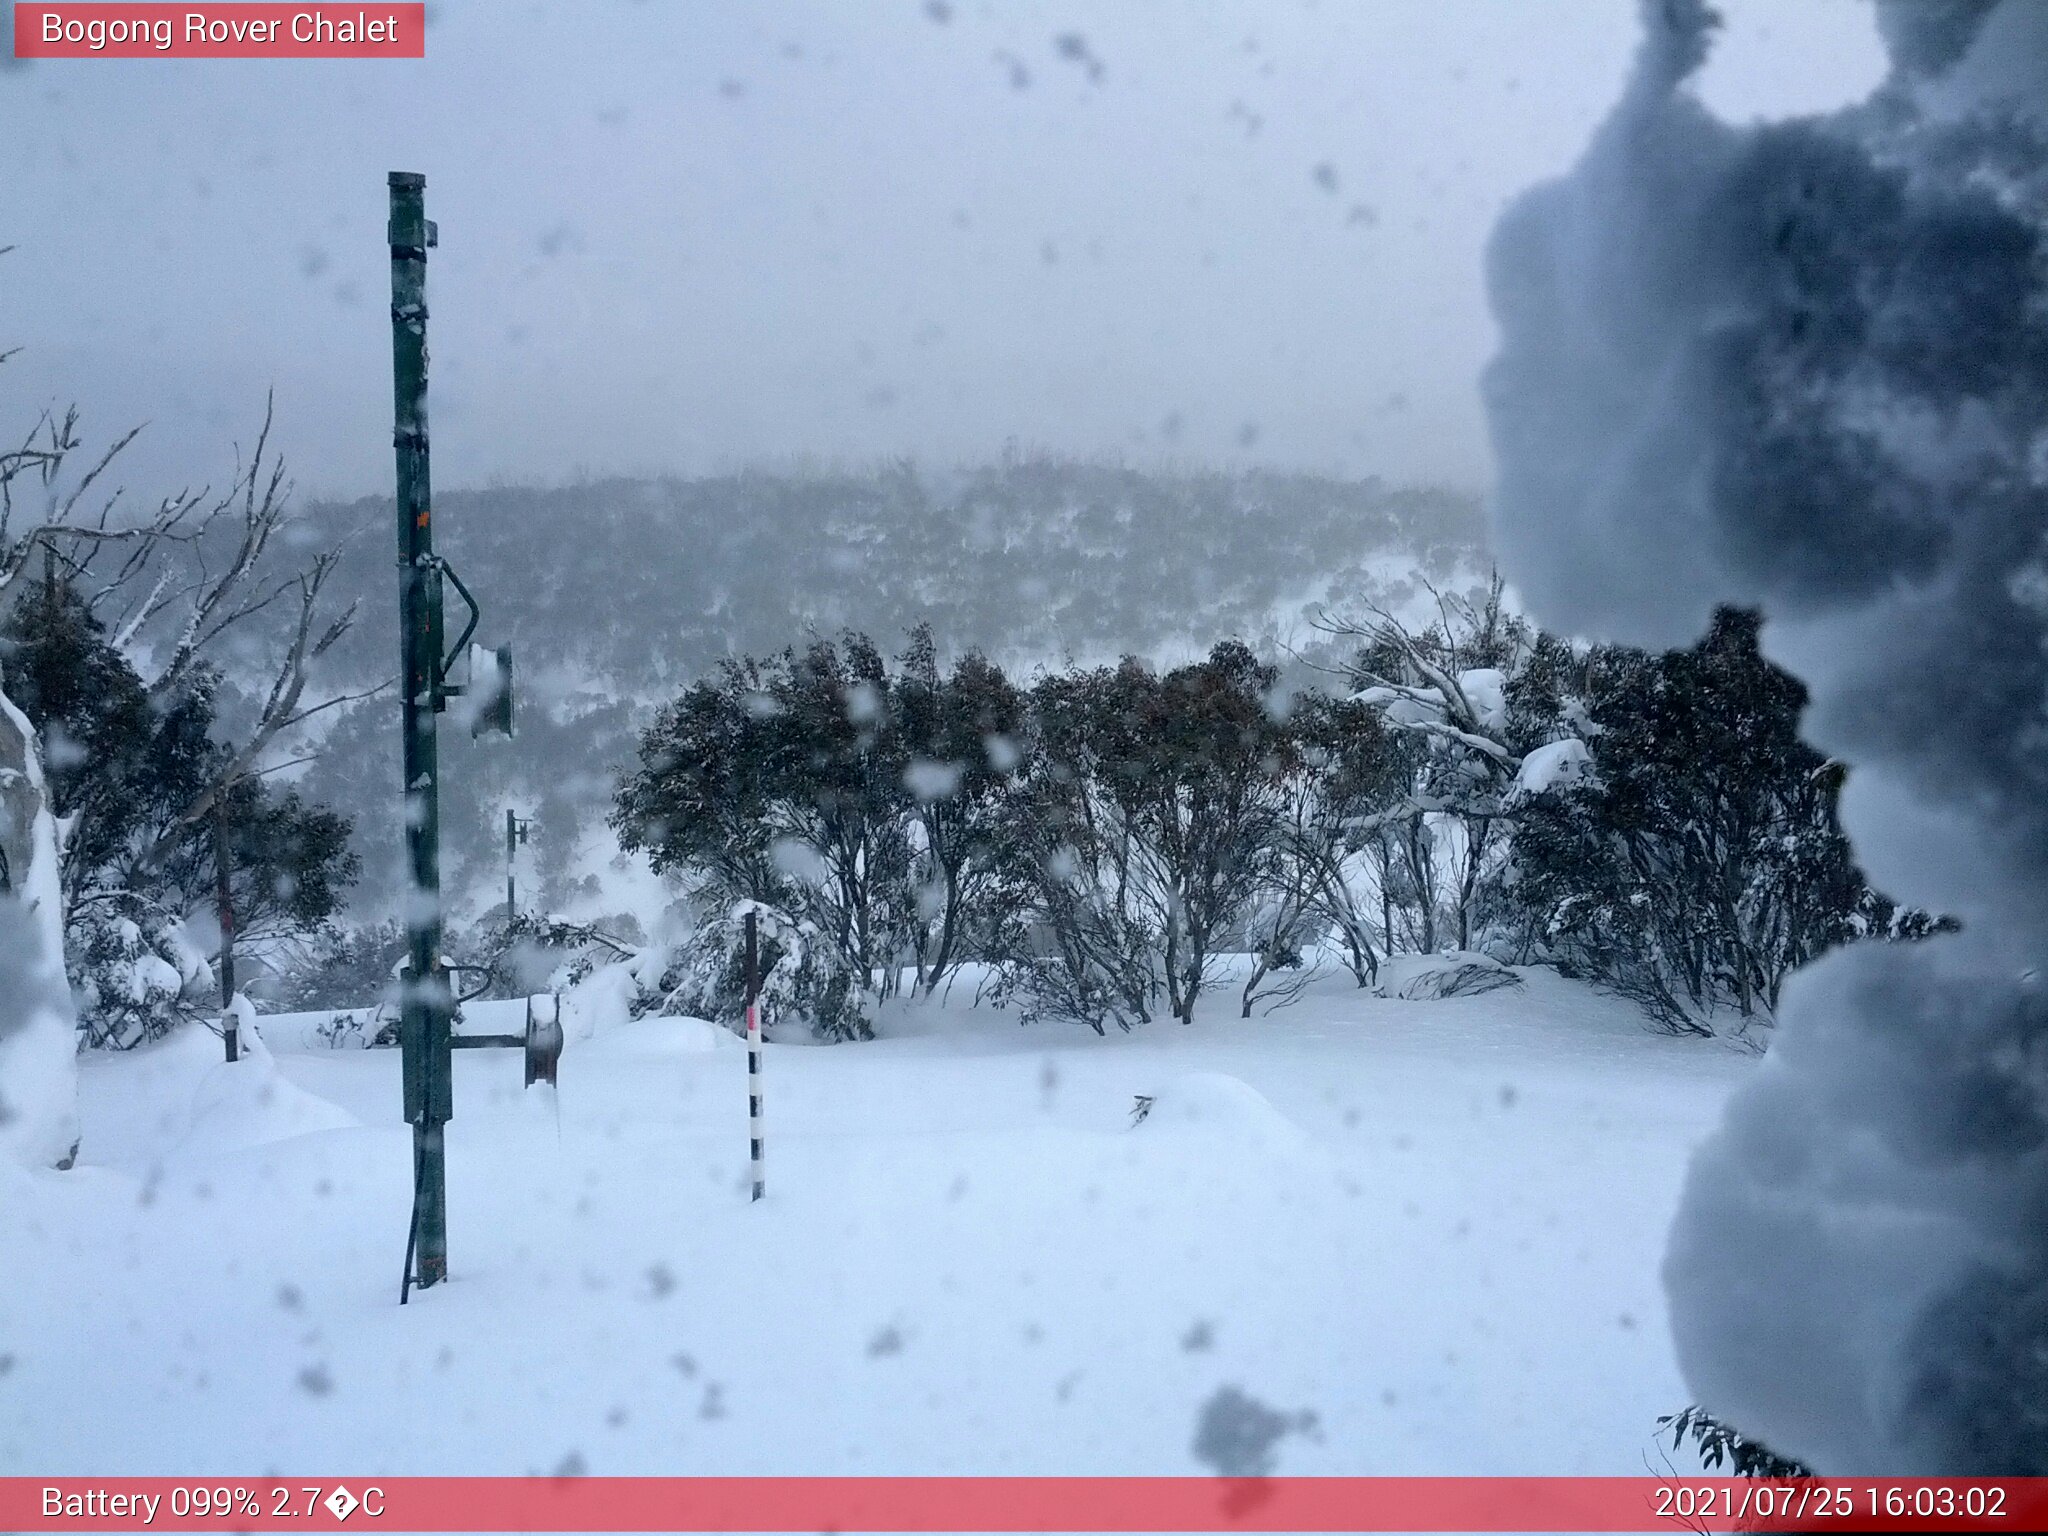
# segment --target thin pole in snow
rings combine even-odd
[[[235,928],[230,878],[229,818],[224,787],[216,800],[214,830],[217,913],[220,932],[220,978],[222,1010],[222,1029],[226,1062],[235,1063],[239,1057],[238,1016],[234,1007],[235,988],[234,949]]]
[[[525,845],[534,824],[533,818],[519,816],[508,806],[506,813],[505,845],[507,929],[515,922],[516,906],[515,860],[517,847]]]
[[[745,916],[746,1019],[752,1179],[752,1200],[759,1201],[765,1196],[765,1183],[762,1096],[762,1041],[759,1011],[758,924],[756,912],[749,910]]]

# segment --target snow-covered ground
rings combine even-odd
[[[558,1093],[522,1090],[516,1051],[459,1052],[449,1155],[452,1282],[397,1306],[411,1169],[394,1051],[327,1050],[296,1020],[269,1026],[276,1056],[224,1067],[207,1032],[84,1065],[82,1166],[66,1174],[0,1174],[0,1471],[51,1474],[491,1473],[1198,1473],[1197,1423],[1226,1387],[1293,1419],[1272,1460],[1288,1473],[1643,1473],[1657,1416],[1686,1402],[1666,1337],[1657,1264],[1687,1153],[1754,1062],[1727,1047],[1654,1036],[1627,1006],[1540,971],[1520,990],[1429,1003],[1375,998],[1328,978],[1292,1009],[1246,1022],[1220,993],[1202,1022],[1104,1039],[963,1005],[896,1010],[872,1045],[768,1047],[769,1198],[747,1202],[744,1051],[729,1034],[689,1019],[621,1023],[568,1045]]]

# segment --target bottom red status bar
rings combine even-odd
[[[1833,1479],[1429,1477],[345,1477],[206,1481],[170,1478],[0,1478],[0,1530],[253,1531],[284,1528],[443,1532],[547,1531],[805,1532],[1377,1532],[2020,1531],[2048,1529],[2048,1479]]]

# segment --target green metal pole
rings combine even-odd
[[[430,1288],[448,1275],[442,1126],[452,1116],[451,1053],[452,995],[443,965],[438,856],[437,744],[442,636],[439,572],[432,559],[428,429],[425,276],[433,229],[424,216],[424,176],[396,171],[389,175],[397,533],[400,572],[402,753],[409,886],[405,916],[410,964],[402,998],[401,1037],[406,1118],[414,1130],[416,1196],[414,1218],[418,1286]]]

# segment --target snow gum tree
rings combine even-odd
[[[1307,692],[1291,700],[1287,724],[1293,747],[1283,766],[1285,777],[1272,857],[1264,866],[1247,933],[1254,959],[1241,999],[1246,1018],[1262,998],[1272,1003],[1291,997],[1309,974],[1302,961],[1319,938],[1335,947],[1359,988],[1373,984],[1390,925],[1372,893],[1366,849],[1379,845],[1387,827],[1407,816],[1405,743],[1387,729],[1378,711],[1360,701]],[[1284,979],[1268,983],[1276,971],[1288,972]]]
[[[49,955],[57,956],[56,985],[45,1003],[24,1003],[44,1035],[73,1034],[73,1005],[64,978],[79,990],[87,1042],[130,1045],[175,1023],[187,994],[207,979],[220,864],[255,939],[318,922],[355,871],[345,821],[263,785],[292,729],[329,708],[379,690],[315,700],[307,692],[313,667],[348,628],[352,609],[329,614],[326,588],[337,561],[332,550],[292,564],[290,485],[269,446],[271,415],[223,493],[183,490],[153,505],[131,506],[112,475],[135,430],[88,456],[75,411],[39,413],[15,445],[0,450],[0,694],[8,719],[0,773],[9,789],[4,839],[11,853],[0,886],[33,908],[34,943],[17,933],[9,968],[31,976]],[[32,1073],[0,1070],[0,1094],[20,1101],[12,1114],[54,1124],[69,1114],[70,1080],[63,1072],[37,1077],[39,1109],[25,1108]],[[216,658],[232,651],[252,689],[229,688]]]
[[[1935,927],[1924,913],[1900,910],[1864,881],[1835,815],[1844,769],[1801,740],[1798,729],[1807,691],[1758,652],[1758,619],[1752,611],[1722,610],[1698,646],[1658,655],[1608,645],[1587,656],[1580,682],[1592,773],[1523,802],[1516,834],[1517,901],[1541,916],[1546,952],[1635,999],[1674,1032],[1713,1033],[1711,1014],[1729,1008],[1741,1023],[1774,1015],[1787,975],[1829,949],[1862,936],[1917,938]]]
[[[1238,640],[1163,672],[1142,661],[1043,672],[1025,689],[972,652],[947,669],[924,629],[893,662],[857,634],[763,660],[736,659],[682,693],[647,731],[612,812],[623,841],[678,878],[699,920],[695,935],[668,955],[649,1004],[734,1017],[743,987],[732,911],[755,902],[792,941],[775,998],[831,1038],[865,1037],[878,1005],[898,992],[933,994],[970,961],[985,967],[976,990],[1036,1018],[1127,1030],[1164,1016],[1191,1023],[1225,956],[1242,956],[1241,1014],[1285,1005],[1332,960],[1369,987],[1389,952],[1475,950],[1494,962],[1554,963],[1636,998],[1662,1028],[1698,1035],[1773,1017],[1784,975],[1805,958],[1859,936],[1907,937],[1931,926],[1873,893],[1848,857],[1833,815],[1841,770],[1798,742],[1799,687],[1757,655],[1754,619],[1730,612],[1700,648],[1666,654],[1577,647],[1510,612],[1498,581],[1470,598],[1441,598],[1436,623],[1416,631],[1386,616],[1339,632],[1356,643],[1343,692],[1278,693],[1279,671]]]
[[[1026,1019],[1049,1017],[1086,1023],[1100,1033],[1111,1022],[1125,1030],[1152,1018],[1161,981],[1159,905],[1151,893],[1156,872],[1146,859],[1128,778],[1112,769],[1120,750],[1103,730],[1152,679],[1140,666],[1041,676],[1031,693],[1030,748],[1006,810],[1018,917],[1001,935],[1002,997],[1021,996]]]
[[[1384,614],[1330,630],[1362,641],[1349,669],[1354,702],[1372,708],[1395,741],[1397,803],[1366,826],[1387,945],[1485,950],[1505,959],[1547,961],[1621,991],[1671,1032],[1714,1035],[1716,1014],[1732,1014],[1737,1032],[1774,1017],[1786,976],[1822,952],[1861,937],[1913,938],[1938,926],[1926,913],[1900,910],[1869,886],[1852,860],[1835,813],[1844,771],[1799,738],[1805,689],[1761,656],[1756,614],[1724,609],[1698,646],[1658,654],[1620,646],[1576,647],[1507,610],[1498,578],[1480,598],[1439,597],[1437,623],[1415,630]]]
[[[891,727],[905,761],[904,780],[912,805],[913,958],[916,988],[927,995],[942,986],[971,950],[984,949],[1012,914],[1014,883],[1009,880],[1004,817],[1013,776],[1022,759],[1027,724],[1025,695],[992,662],[972,651],[942,674],[930,628],[920,625],[900,661],[892,690]]]
[[[1219,951],[1266,878],[1276,848],[1287,777],[1295,763],[1295,743],[1273,711],[1277,669],[1260,661],[1239,641],[1218,644],[1204,661],[1169,671],[1152,688],[1138,685],[1114,724],[1111,772],[1122,781],[1148,861],[1155,867],[1168,1009],[1176,1019],[1190,1023]]]
[[[1534,653],[1540,637],[1505,604],[1503,583],[1496,575],[1480,599],[1437,593],[1438,621],[1417,631],[1386,612],[1374,611],[1361,623],[1328,625],[1332,633],[1358,642],[1347,669],[1354,699],[1375,709],[1399,742],[1395,750],[1405,759],[1404,814],[1381,821],[1371,839],[1383,894],[1383,924],[1390,949],[1399,933],[1414,950],[1473,949],[1487,939],[1494,915],[1490,908],[1507,857],[1508,827],[1505,815],[1525,751],[1539,742],[1549,722],[1532,721],[1511,709],[1510,686]]]
[[[828,1035],[859,1038],[868,1032],[868,1010],[906,985],[926,994],[944,984],[970,949],[984,949],[1007,899],[999,818],[1020,749],[1023,698],[994,665],[973,653],[942,671],[929,634],[920,631],[893,666],[865,635],[818,641],[764,661],[735,660],[670,703],[642,738],[638,768],[619,787],[612,818],[624,847],[646,849],[657,871],[676,874],[704,924],[746,900],[784,915],[786,932],[804,938],[803,991],[815,1026]],[[722,958],[697,962],[722,973],[731,957]]]
[[[1162,1000],[1169,1016],[1189,1023],[1224,946],[1239,939],[1262,892],[1271,888],[1290,783],[1301,765],[1296,742],[1274,704],[1277,672],[1240,642],[1226,641],[1200,661],[1158,675],[1133,657],[1115,667],[1045,676],[1031,693],[1031,758],[1011,807],[1024,914],[1006,958],[1007,982],[1026,1002],[1027,1016],[1045,1015],[1128,1028],[1149,1019]],[[1302,935],[1291,912],[1268,937],[1276,952]]]

